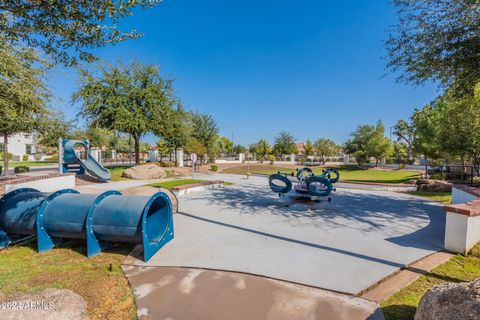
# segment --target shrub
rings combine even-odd
[[[175,163],[167,161],[168,162],[163,162],[161,163],[162,167],[175,167]]]
[[[39,153],[35,153],[37,154],[34,154],[34,160],[36,161],[40,161],[42,157],[43,156]],[[57,159],[58,161],[58,157],[57,155]]]
[[[29,159],[29,155],[26,154],[22,156],[22,161],[28,161]]]
[[[473,183],[474,185],[479,186],[480,184],[480,176],[476,176],[474,177],[473,178]],[[1,174],[1,170],[0,172]]]
[[[433,180],[445,180],[445,176],[441,173],[435,173],[431,175],[430,176],[429,178]]]
[[[275,160],[275,156],[271,154],[267,156],[267,160],[269,160],[270,164],[273,165]]]
[[[27,166],[16,166],[14,169],[14,171],[16,174],[21,173],[29,172],[30,170],[31,169]]]
[[[218,166],[216,165],[211,165],[211,171],[217,172],[218,170]]]
[[[4,160],[4,153],[2,152],[0,152],[0,160]],[[8,153],[8,159],[11,160],[12,160],[13,156],[13,155],[12,153]]]
[[[58,161],[58,154],[55,154],[49,157],[45,158],[46,161]],[[37,160],[36,157],[35,160]]]

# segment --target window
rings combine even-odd
[[[31,155],[32,153],[32,144],[26,144],[26,154]]]

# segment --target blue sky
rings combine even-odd
[[[127,63],[137,59],[145,63],[159,64],[163,75],[175,78],[177,94],[188,108],[212,114],[218,122],[221,134],[234,138],[235,143],[247,145],[263,137],[271,141],[281,131],[289,131],[298,141],[327,137],[342,144],[357,125],[374,123],[381,118],[387,129],[399,119],[409,117],[414,108],[423,106],[440,93],[432,83],[417,88],[396,82],[393,73],[383,77],[385,66],[383,41],[387,38],[389,27],[396,22],[395,10],[389,0],[349,1],[304,0],[292,1],[274,1],[166,0],[153,9],[139,10],[121,24],[122,29],[128,30],[133,28],[145,34],[143,38],[94,51],[103,59],[110,62],[121,61]],[[55,106],[64,109],[68,117],[74,117],[79,107],[70,105],[70,97],[77,84],[75,70],[58,67],[50,79],[50,85],[59,98]],[[153,142],[157,139],[150,135],[143,140]]]

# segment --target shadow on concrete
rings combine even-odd
[[[379,230],[387,236],[386,240],[401,246],[430,250],[443,250],[445,221],[445,214],[441,205],[430,201],[393,193],[381,192],[352,192],[344,189],[332,194],[332,202],[322,201],[320,203],[312,202],[303,203],[290,199],[279,198],[266,186],[250,185],[246,187],[240,186],[189,196],[193,200],[208,200],[208,206],[216,207],[213,209],[228,215],[233,209],[246,217],[261,214],[281,215],[287,217],[292,225],[298,225],[307,224],[321,229],[343,227],[354,229],[366,234]]]
[[[178,212],[177,214],[202,221],[204,222],[216,224],[221,226],[235,229],[279,240],[293,243],[310,247],[323,250],[329,251],[341,254],[347,255],[361,259],[367,260],[378,263],[400,268],[404,266],[403,264],[397,263],[379,258],[353,252],[346,250],[336,248],[317,244],[309,242],[294,239],[269,233],[248,228],[226,223],[189,214],[188,213]]]

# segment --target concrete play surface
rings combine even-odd
[[[215,175],[214,179],[235,182],[233,186],[224,189],[195,193],[181,197],[179,211],[175,216],[175,238],[147,263],[137,260],[133,262],[137,266],[189,267],[231,271],[252,274],[345,293],[357,294],[404,266],[443,248],[443,235],[445,216],[442,205],[404,194],[359,190],[339,189],[332,196],[333,202],[308,203],[283,201],[270,191],[266,177],[251,177],[247,180],[242,176]]]

